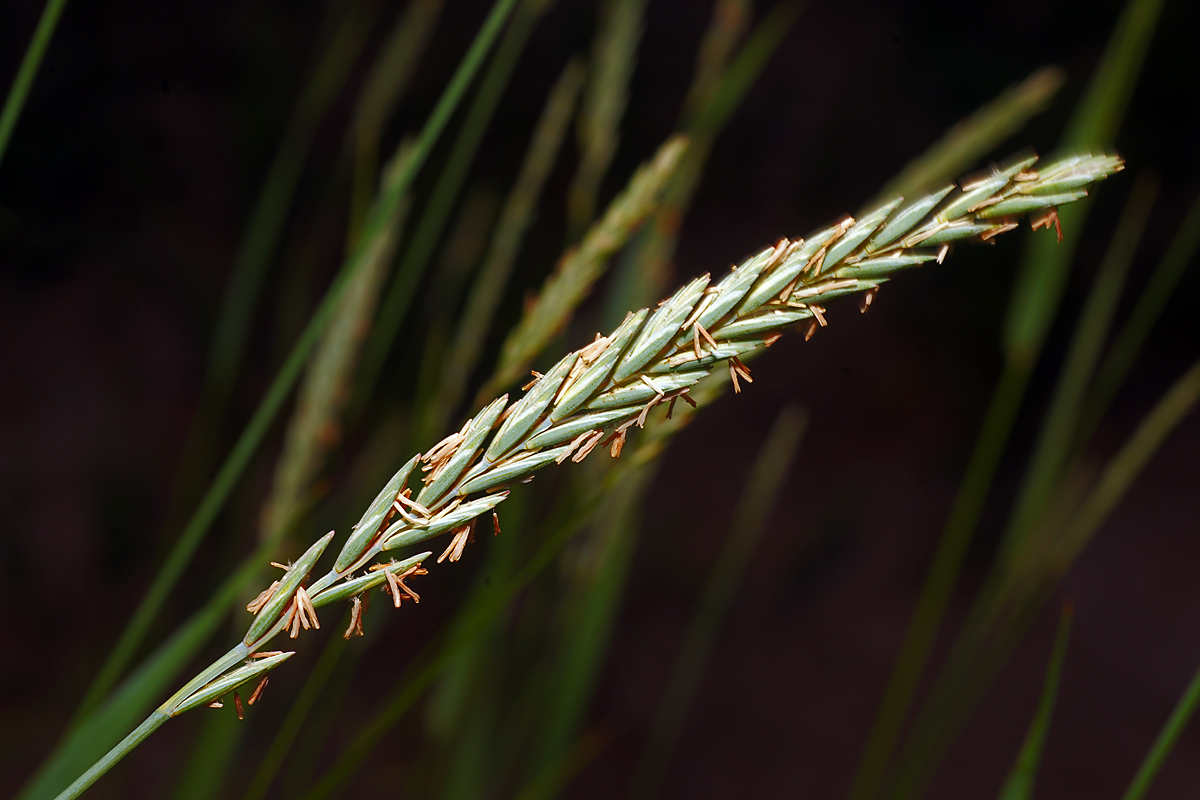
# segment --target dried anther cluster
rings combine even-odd
[[[491,511],[495,533],[500,533],[495,507],[507,497],[506,486],[531,479],[533,472],[551,462],[582,461],[595,447],[608,445],[611,456],[620,457],[629,429],[644,426],[652,409],[666,402],[668,417],[676,399],[692,402],[687,391],[724,361],[736,392],[753,377],[740,357],[774,343],[789,326],[804,324],[806,340],[827,323],[825,303],[843,295],[861,294],[860,310],[866,312],[882,283],[898,270],[945,258],[951,242],[969,239],[987,241],[1017,226],[1016,216],[1034,214],[1033,227],[1059,228],[1055,208],[1087,195],[1084,187],[1123,169],[1121,159],[1080,153],[1036,169],[1037,156],[1024,157],[912,200],[897,197],[856,218],[846,217],[802,240],[783,240],[746,260],[714,285],[708,274],[695,279],[654,308],[630,313],[615,331],[566,356],[543,374],[535,372],[521,399],[510,405],[505,394],[423,455],[414,457],[393,476],[352,531],[330,571],[306,588],[303,582],[334,534],[328,534],[285,570],[285,574],[246,607],[257,616],[242,644],[250,654],[283,629],[295,637],[301,628],[317,627],[316,608],[337,600],[350,600],[353,612],[345,637],[361,633],[365,591],[382,585],[398,608],[402,597],[420,600],[403,579],[422,574],[427,552],[401,562],[374,565],[357,576],[377,555],[452,531],[452,541],[437,560],[457,561],[472,538],[477,518]],[[197,690],[173,711],[218,699],[211,692],[253,680],[291,653],[255,660]],[[423,486],[415,498],[406,483],[420,462]]]

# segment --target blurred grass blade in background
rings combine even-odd
[[[493,377],[478,393],[477,398],[486,398],[517,380],[536,356],[564,327],[571,314],[604,271],[611,257],[654,210],[663,191],[687,147],[686,138],[675,136],[662,145],[653,158],[638,169],[623,192],[613,200],[603,217],[594,224],[578,247],[571,247],[561,258],[534,301],[502,345],[499,364]]]
[[[1192,412],[1200,398],[1200,362],[1196,362],[1168,391],[1144,419],[1124,446],[1109,460],[1087,495],[1077,502],[1078,482],[1066,482],[1062,501],[1052,506],[1052,512],[1039,526],[1043,535],[1029,538],[1011,560],[1011,568],[994,567],[916,719],[900,756],[891,798],[908,798],[923,791],[955,738],[1040,609],[1064,575],[1172,431]]]
[[[589,64],[589,80],[584,95],[577,124],[580,162],[568,192],[567,213],[567,244],[576,244],[594,220],[596,200],[601,184],[618,146],[620,125],[628,100],[628,88],[635,69],[638,47],[642,35],[645,0],[601,0],[598,4],[599,23]]]
[[[850,800],[871,800],[880,794],[934,642],[967,551],[1051,321],[1057,311],[1062,285],[1075,246],[1059,247],[1047,237],[1030,237],[1010,306],[1003,339],[1005,365],[946,522],[856,772],[849,795]],[[1061,143],[1065,147],[1094,146],[1112,141],[1122,119],[1157,20],[1161,0],[1130,0],[1115,26],[1104,55]],[[1086,213],[1077,211],[1064,217],[1061,210],[1059,216],[1067,230],[1066,245],[1082,236]]]
[[[785,406],[775,420],[748,475],[730,529],[686,635],[631,783],[629,794],[630,800],[641,800],[656,797],[672,753],[683,729],[687,711],[715,645],[722,625],[765,530],[768,517],[778,502],[780,491],[789,472],[808,422],[807,412],[793,406]]]
[[[987,154],[1013,134],[1021,130],[1030,119],[1045,110],[1066,79],[1064,71],[1056,66],[1047,66],[1036,71],[1019,84],[1010,87],[992,101],[950,128],[939,141],[921,156],[908,163],[902,171],[880,191],[878,201],[893,195],[906,196],[914,192],[929,189],[961,174],[975,165],[980,157]]]
[[[367,323],[372,317],[379,290],[392,258],[408,202],[401,203],[358,272],[353,277],[320,341],[310,358],[285,435],[283,449],[277,462],[271,491],[264,503],[259,520],[259,540],[274,552],[311,505],[315,481],[328,455],[340,443],[341,419]],[[213,717],[207,722],[193,744],[191,756],[179,778],[175,800],[199,800],[220,795],[221,784],[242,734],[242,726],[230,727],[230,720]],[[411,152],[403,146],[384,178],[384,187],[389,187]]]
[[[1063,149],[1110,148],[1121,126],[1157,26],[1164,0],[1129,0],[1114,26],[1111,39],[1089,85],[1060,142]],[[1057,216],[1066,234],[1061,244],[1047,237],[1028,237],[1004,329],[1004,346],[1007,359],[1027,369],[1032,369],[1058,310],[1070,262],[1081,237],[1091,204],[1087,201],[1063,208]]]
[[[544,708],[533,763],[533,770],[548,771],[569,752],[592,698],[624,594],[632,556],[641,532],[641,516],[646,493],[658,472],[647,464],[630,475],[605,503],[604,512],[594,520],[573,558],[565,559],[556,628],[548,634],[555,644],[552,654],[545,656],[546,685],[537,692]],[[729,60],[743,32],[749,9],[741,0],[723,0],[714,6],[711,22],[699,50],[694,78],[681,114],[680,128],[689,138],[689,145],[668,185],[657,210],[617,264],[604,305],[604,326],[615,327],[625,309],[650,304],[664,291],[668,277],[667,262],[675,246],[678,230],[714,139],[795,20],[799,10],[791,3],[780,4],[764,19],[731,64]],[[584,487],[597,479],[604,466],[588,464],[574,481]]]
[[[317,124],[340,89],[366,38],[369,22],[360,2],[353,4],[307,80],[259,194],[233,264],[225,295],[215,323],[204,381],[184,450],[165,529],[184,527],[185,531],[165,560],[167,564],[175,563],[179,549],[197,522],[198,510],[185,522],[181,502],[194,503],[200,485],[209,479],[219,440],[220,427],[241,362],[261,286],[283,230]],[[94,679],[69,728],[73,728],[101,702],[128,667],[175,579],[157,578]],[[210,512],[214,517],[223,499]]]
[[[449,218],[475,156],[530,36],[538,20],[555,0],[521,0],[493,57],[462,123],[450,152],[440,170],[432,194],[423,205],[423,211],[413,228],[413,233],[381,303],[375,327],[365,349],[357,390],[358,401],[363,404],[369,399],[405,320],[414,296]]]
[[[348,400],[361,350],[394,254],[409,203],[404,201],[396,206],[339,299],[330,321],[312,355],[297,394],[296,406],[285,434],[283,449],[276,466],[271,492],[264,503],[259,526],[259,537],[266,543],[279,543],[303,506],[302,499],[311,489],[329,453],[341,440],[342,414]],[[383,178],[383,192],[389,192],[411,156],[411,148],[403,146]]]
[[[1045,748],[1045,744],[1054,710],[1073,619],[1073,606],[1069,603],[1064,603],[1060,616],[1058,631],[1046,673],[1041,697],[1033,720],[1023,742],[1015,763],[998,795],[998,800],[1031,800],[1037,773]]]
[[[3,107],[0,111],[0,162],[2,164],[4,155],[44,55],[66,4],[66,0],[48,0],[7,95]]]
[[[1049,502],[1058,489],[1069,463],[1077,436],[1081,412],[1125,284],[1125,280],[1158,191],[1158,178],[1142,174],[1136,181],[1085,303],[1047,409],[1002,541],[1000,559],[1011,555],[1034,524],[1045,515]]]
[[[1197,671],[1176,704],[1158,736],[1146,756],[1126,791],[1122,796],[1122,800],[1142,800],[1191,719],[1200,700],[1200,671]]]
[[[427,405],[431,420],[425,429],[442,429],[463,399],[471,373],[477,366],[526,232],[532,223],[543,186],[556,160],[587,70],[579,59],[574,59],[567,64],[551,92],[534,132],[518,175],[501,211],[482,265],[466,297],[465,306],[443,364],[437,394]]]
[[[1081,449],[1087,444],[1112,400],[1127,376],[1144,344],[1188,266],[1200,248],[1200,195],[1198,195],[1189,210],[1156,269],[1132,309],[1100,367],[1083,409],[1076,446]]]
[[[603,323],[607,328],[617,325],[626,309],[642,305],[661,292],[668,279],[669,264],[674,255],[680,231],[715,140],[800,15],[803,5],[785,0],[775,5],[736,52],[732,53],[740,38],[751,8],[745,0],[721,0],[714,7],[712,21],[699,50],[695,74],[679,120],[679,129],[688,137],[689,147],[663,196],[659,210],[636,237],[615,272],[605,308]]]
[[[410,0],[398,14],[381,47],[359,93],[351,128],[354,156],[354,171],[347,248],[352,248],[367,214],[379,180],[379,144],[385,124],[391,117],[400,98],[404,94],[427,47],[433,31],[440,18],[443,0]]]

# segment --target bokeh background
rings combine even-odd
[[[214,470],[180,479],[217,310],[256,196],[312,63],[345,10],[339,2],[69,3],[0,170],[0,678],[0,788],[14,794],[52,748]],[[1027,227],[992,246],[960,245],[947,262],[908,273],[884,288],[866,316],[848,299],[830,307],[831,325],[808,342],[791,334],[755,363],[753,386],[710,407],[671,444],[645,493],[631,565],[582,730],[598,744],[572,769],[561,796],[587,798],[624,795],[755,457],[782,406],[803,405],[810,423],[694,695],[660,790],[661,797],[844,796],[1001,368],[1000,331]],[[995,158],[1025,146],[1051,152],[1094,71],[1122,8],[1118,2],[943,3],[843,1],[806,7],[717,140],[681,234],[668,285],[725,267],[784,235],[796,236],[859,206],[954,123],[1045,64],[1060,65],[1066,81],[1047,109],[997,149]],[[1038,798],[1118,798],[1200,661],[1199,420],[1179,425],[1073,567],[953,747],[927,794],[934,798],[994,797],[1012,764],[1037,702],[1062,600],[1074,603],[1075,623],[1038,785]],[[991,561],[1081,305],[1136,175],[1155,172],[1162,184],[1117,315],[1119,322],[1177,231],[1200,186],[1197,5],[1167,0],[1116,144],[1130,169],[1099,187],[1087,227],[1063,231],[1079,243],[1066,294],[993,486],[934,657],[944,654]],[[347,131],[363,76],[402,3],[363,0],[376,21],[342,88],[320,119],[261,297],[227,412],[205,441],[218,456],[228,451],[344,255],[352,170]],[[271,796],[287,796],[324,771],[489,568],[490,536],[418,582],[422,604],[367,616],[378,635],[349,643],[363,655],[326,687]],[[713,4],[696,0],[649,0],[618,149],[599,193],[602,207],[674,129]],[[290,556],[329,527],[346,530],[387,473],[356,469],[356,458],[383,437],[397,464],[431,444],[405,435],[420,345],[430,326],[417,307],[370,401],[321,472],[322,496],[280,555]],[[570,56],[591,51],[597,4],[559,0],[538,23],[475,159],[463,194],[504,197],[551,85]],[[1183,278],[1088,451],[1098,463],[1116,449],[1200,351],[1200,278],[1193,267]],[[278,421],[152,629],[151,644],[168,635],[252,548],[284,430]],[[462,733],[438,738],[423,700],[376,747],[344,796],[446,797]],[[506,612],[505,645],[480,657],[494,665],[500,707],[537,707],[539,695],[520,664],[539,665],[537,628],[553,621],[558,587],[587,548],[577,544]],[[484,17],[488,2],[447,0],[412,82],[384,129],[384,152],[421,125]],[[573,131],[552,174],[493,330],[488,359],[559,255],[566,239],[565,196],[580,155]],[[336,623],[308,637],[243,724],[214,796],[240,797]],[[93,788],[90,798],[172,796],[212,713],[197,710],[164,728]],[[1200,730],[1186,731],[1149,796],[1193,798],[1200,783]],[[42,4],[13,0],[0,7],[0,81],[15,73]],[[544,472],[503,534],[515,538],[536,525],[566,478]],[[600,302],[588,303],[552,353],[590,341]],[[448,150],[445,136],[415,186],[413,208],[421,210]],[[495,764],[486,796],[514,796],[526,783]],[[211,657],[241,634],[241,613],[203,651]],[[528,731],[502,713],[491,734],[498,742]]]

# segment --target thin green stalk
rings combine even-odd
[[[578,122],[578,142],[581,153],[579,165],[568,192],[568,243],[573,244],[579,240],[593,221],[599,188],[618,147],[620,123],[628,100],[628,86],[634,71],[636,55],[642,32],[645,0],[605,0],[599,6],[599,21],[589,66],[589,82],[584,94]]]
[[[268,548],[261,547],[243,562],[213,594],[209,601],[140,664],[104,704],[62,739],[51,755],[43,762],[18,795],[19,800],[47,800],[54,797],[64,786],[69,776],[79,774],[100,757],[152,706],[155,700],[209,639],[225,619],[229,609],[261,571],[261,564],[273,554]]]
[[[682,645],[652,728],[632,780],[629,795],[632,800],[656,797],[671,756],[683,728],[688,708],[716,643],[719,631],[765,530],[767,518],[778,497],[807,425],[807,413],[794,406],[786,406],[780,413],[765,440],[745,484],[734,519]]]
[[[242,238],[216,324],[196,416],[184,448],[183,471],[175,492],[177,497],[192,476],[207,476],[213,459],[219,424],[243,354],[251,318],[264,276],[279,239],[317,123],[343,83],[366,34],[368,24],[358,3],[352,8],[308,80],[258,196],[250,222]],[[230,465],[235,457],[247,459],[258,444],[254,441],[240,453],[234,449],[168,555],[164,570],[160,572],[92,683],[67,729],[73,729],[103,701],[130,663],[158,611],[186,562],[204,532],[223,504],[227,493],[236,483],[245,464]],[[257,417],[248,426],[238,444],[243,444]]]
[[[66,0],[48,0],[11,86],[0,114],[0,162],[2,162],[6,149],[35,78],[38,69],[66,4]]]
[[[526,44],[537,22],[553,0],[522,0],[484,76],[423,212],[414,227],[412,237],[381,303],[374,330],[364,352],[358,387],[359,402],[364,404],[372,392],[406,316],[417,288],[438,242],[476,154]]]
[[[1137,356],[1182,276],[1200,248],[1200,195],[1198,195],[1124,324],[1098,371],[1081,416],[1077,446],[1082,448],[1089,441],[1116,393],[1128,374]]]
[[[1200,700],[1200,670],[1198,670],[1181,696],[1123,796],[1121,800],[1141,800],[1153,782],[1193,715]]]
[[[170,719],[169,715],[155,711],[114,748],[76,780],[58,796],[58,800],[72,800],[80,795],[93,783],[155,731],[163,724]]]
[[[400,11],[380,49],[358,97],[351,133],[353,138],[354,166],[350,218],[347,235],[347,249],[351,248],[369,211],[379,177],[379,145],[384,126],[407,87],[429,42],[442,10],[443,0],[412,0]]]
[[[1142,175],[1136,182],[1081,313],[1029,462],[1024,481],[1013,508],[1003,542],[1002,553],[1011,554],[1039,517],[1043,516],[1047,504],[1057,489],[1070,460],[1072,447],[1079,434],[1077,426],[1093,375],[1119,302],[1127,273],[1151,210],[1158,188],[1158,179]]]
[[[1028,800],[1032,797],[1034,784],[1044,750],[1055,705],[1067,648],[1073,616],[1073,607],[1065,602],[1060,617],[1058,631],[1047,668],[1041,697],[1033,719],[1015,763],[998,796],[998,800]]]

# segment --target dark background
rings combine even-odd
[[[320,35],[324,3],[69,3],[0,170],[0,596],[4,630],[0,670],[0,791],[15,791],[49,750],[179,529],[164,530],[173,482],[202,377],[209,334],[237,242]],[[623,793],[750,464],[779,406],[797,400],[811,411],[811,428],[701,684],[663,790],[663,797],[837,797],[845,792],[1000,368],[998,336],[1025,230],[897,279],[862,318],[849,300],[831,307],[832,326],[806,344],[791,335],[756,363],[754,387],[707,410],[668,452],[647,506],[633,574],[593,712],[616,737],[567,792],[581,799]],[[996,155],[1027,145],[1049,152],[1092,73],[1120,8],[1116,2],[947,3],[813,2],[718,141],[680,242],[675,279],[722,268],[783,235],[798,235],[859,205],[949,126],[1043,64],[1061,64],[1069,79],[1052,106]],[[1192,417],[1174,433],[1067,577],[1060,595],[1074,601],[1077,620],[1038,789],[1038,798],[1117,798],[1200,660],[1200,495],[1196,490],[1200,424]],[[1079,306],[1136,172],[1157,171],[1163,186],[1122,305],[1128,309],[1200,187],[1196,4],[1169,0],[1116,146],[1130,169],[1101,187],[1087,230],[1065,230],[1081,241],[1065,304],[1029,394],[950,614],[954,628],[988,565]],[[229,448],[341,257],[347,174],[343,137],[355,80],[323,122],[270,282],[292,293],[265,295],[219,450]],[[601,197],[606,201],[673,128],[710,10],[707,2],[651,0],[620,148]],[[1056,602],[1033,629],[944,765],[930,797],[994,797],[1034,709],[1055,626]],[[593,4],[561,0],[535,33],[474,168],[473,183],[503,191],[513,176],[545,94],[566,58],[591,46]],[[1200,277],[1190,271],[1092,445],[1097,458],[1111,454],[1197,354]],[[246,554],[280,439],[278,426],[151,636],[156,641],[202,602],[227,565]],[[470,560],[424,578],[423,603],[391,621],[345,704],[363,710],[469,585]],[[420,124],[479,25],[488,3],[451,0],[384,149]],[[187,718],[162,730],[94,789],[94,797],[162,796],[199,720]],[[562,247],[561,199],[577,158],[569,143],[521,260],[505,323],[515,318],[521,291],[540,282]],[[415,716],[379,748],[364,790],[425,796],[407,777],[421,734]],[[1182,799],[1200,794],[1200,730],[1184,734],[1150,796]],[[23,0],[0,7],[0,82],[14,74],[42,6]],[[318,648],[302,652],[273,682],[271,697],[282,715]],[[376,405],[405,401],[402,364],[396,361]],[[289,267],[306,258],[318,265],[313,285],[289,285]],[[233,785],[257,765],[252,736]],[[443,147],[423,174],[436,174]]]

